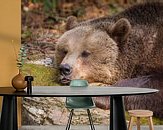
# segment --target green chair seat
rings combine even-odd
[[[80,108],[84,109],[93,108],[95,107],[95,105],[91,97],[68,97],[66,100],[66,107],[70,109],[82,109]]]

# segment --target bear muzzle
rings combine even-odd
[[[69,84],[71,80],[71,77],[70,76],[72,72],[72,67],[68,64],[62,64],[59,66],[60,74],[60,82],[63,84]]]

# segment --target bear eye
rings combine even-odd
[[[64,55],[66,55],[68,51],[66,50],[64,50],[62,51]]]
[[[85,49],[81,54],[82,57],[88,57],[91,53],[89,51],[85,51]]]
[[[59,48],[58,50],[61,54],[66,55],[68,51],[66,50],[68,49],[63,48]]]
[[[68,51],[64,49],[60,49],[59,51],[61,55],[65,56],[68,52]]]

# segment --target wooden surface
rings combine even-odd
[[[150,130],[154,130],[153,121],[152,120],[153,112],[149,110],[129,110],[128,112],[130,116],[130,121],[128,126],[128,130],[132,130],[133,123],[134,119],[135,116],[137,120],[137,130],[141,130],[140,126],[141,124],[140,123],[140,119],[146,117],[148,119],[149,125]]]
[[[148,117],[153,116],[153,112],[149,110],[130,110],[128,111],[130,116],[139,117]]]

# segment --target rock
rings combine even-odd
[[[66,125],[68,120],[69,110],[64,106],[65,100],[65,98],[57,97],[26,97],[23,99],[22,110],[22,125]],[[92,116],[94,121],[94,124],[108,124],[109,120],[109,110],[104,110],[97,108],[93,109],[91,109]],[[82,109],[75,111],[72,122],[72,124],[76,125],[77,124],[89,124],[88,116],[86,111]]]
[[[31,60],[26,63],[32,64],[43,65],[53,67],[53,59],[49,57],[46,57],[45,59]]]
[[[51,125],[58,124],[66,124],[68,118],[67,115],[67,111],[65,107],[64,106],[64,101],[63,103],[64,98],[60,98],[40,97],[25,97],[23,101],[23,107],[22,105],[23,114],[22,114],[24,119],[23,120],[23,125],[30,125],[34,123],[35,124],[44,125],[53,124]]]

